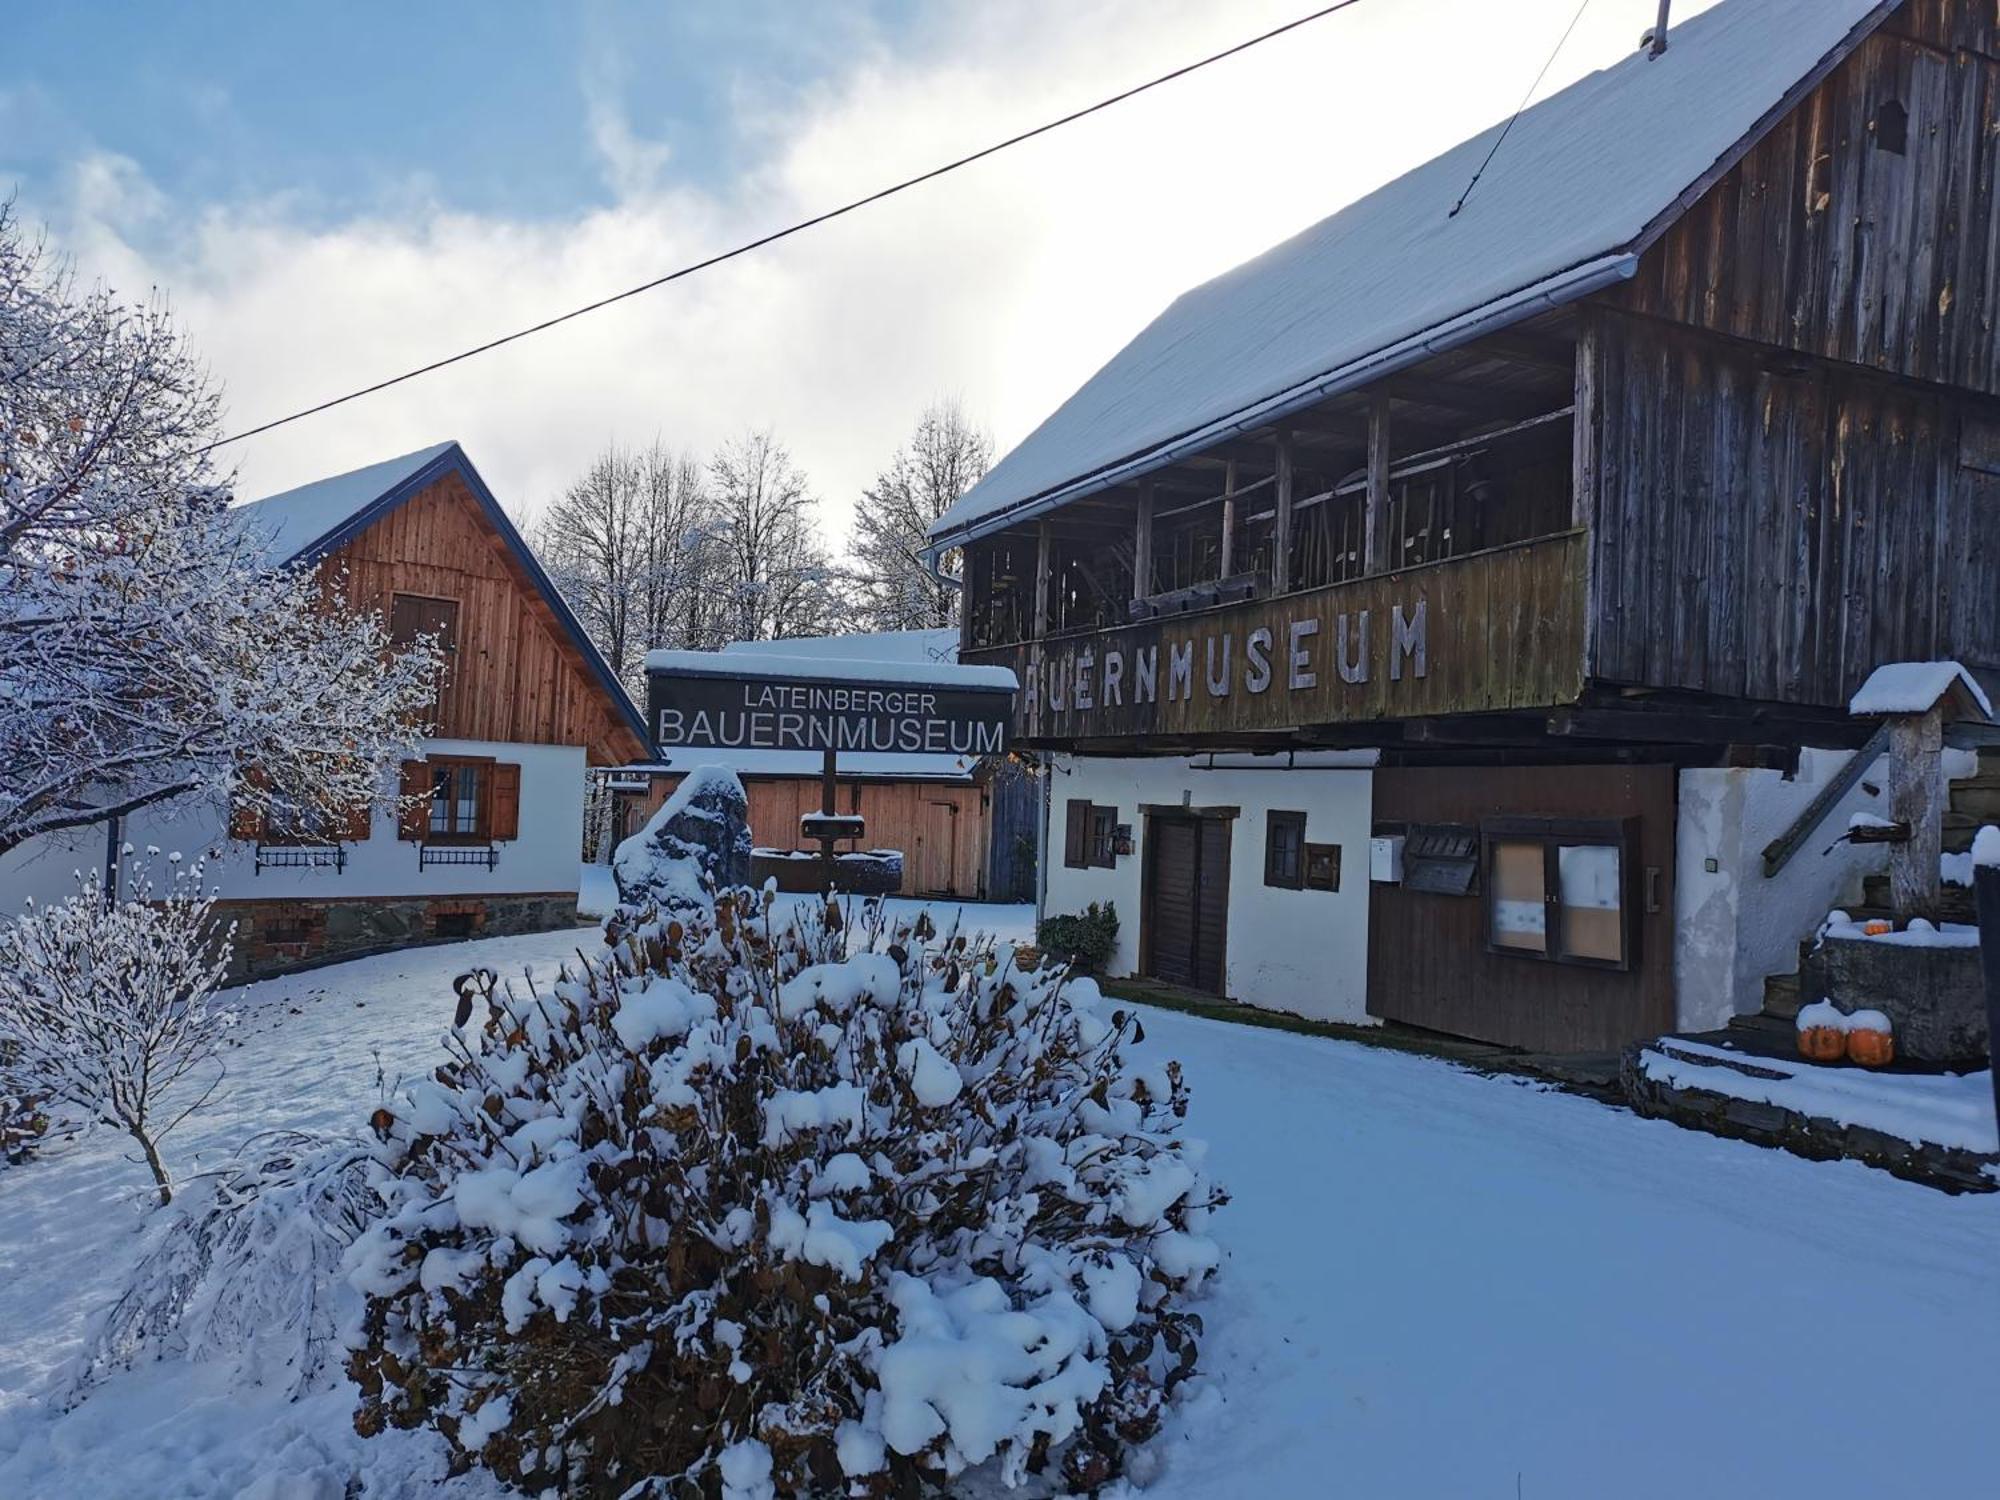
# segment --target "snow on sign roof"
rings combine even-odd
[[[1984,691],[1964,666],[1954,661],[1889,663],[1876,667],[1849,703],[1850,715],[1924,714],[1948,697],[1957,698],[1956,711],[1962,717],[1991,718],[1993,706]]]
[[[275,562],[289,562],[315,550],[315,544],[340,531],[347,522],[457,446],[449,441],[239,505],[232,511],[246,526],[263,535],[265,556]]]
[[[956,543],[1129,478],[1377,376],[1432,350],[1632,275],[1642,235],[1663,229],[1678,198],[1707,174],[1800,84],[1894,8],[1881,0],[1726,0],[1670,31],[1671,46],[1654,61],[1637,51],[1523,112],[1458,217],[1446,217],[1501,127],[1496,125],[1237,268],[1181,296],[930,527],[935,544]]]
[[[734,641],[721,648],[724,654],[782,655],[890,662],[953,664],[957,661],[959,634],[955,628],[944,628],[793,638],[771,641]]]
[[[761,652],[724,653],[684,650],[654,650],[646,655],[647,672],[739,678],[800,679],[961,689],[1015,690],[1019,684],[1011,669],[993,666],[970,666],[930,661],[920,662]]]

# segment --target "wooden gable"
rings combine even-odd
[[[622,764],[645,758],[646,748],[542,593],[506,536],[491,522],[461,474],[450,470],[324,557],[323,576],[342,579],[342,593],[352,608],[379,610],[386,621],[396,617],[396,595],[425,602],[417,614],[453,619],[453,642],[435,728],[437,737],[503,742],[581,745],[594,765]]]

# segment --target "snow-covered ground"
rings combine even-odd
[[[1419,1057],[1151,1012],[1145,1048],[1184,1060],[1194,1089],[1194,1126],[1236,1198],[1217,1223],[1230,1260],[1206,1305],[1205,1375],[1163,1438],[1148,1494],[1168,1500],[1224,1495],[1773,1496],[1990,1495],[1999,1469],[2000,1198],[1951,1198],[1854,1164],[1814,1164]],[[114,1378],[66,1415],[35,1399],[131,1260],[143,1216],[144,1173],[109,1136],[53,1147],[27,1166],[0,1171],[0,1496],[341,1496],[354,1472],[364,1495],[432,1494],[441,1470],[439,1449],[423,1435],[355,1438],[342,1391],[292,1406],[224,1390],[208,1371],[160,1367]],[[590,933],[584,930],[423,949],[356,962],[238,991],[242,1020],[226,1098],[169,1142],[179,1172],[198,1171],[262,1128],[355,1128],[377,1099],[376,1053],[388,1080],[428,1072],[450,1008],[449,977],[476,962],[546,975]],[[1024,931],[1025,908],[971,908],[990,927]],[[491,1486],[467,1479],[443,1492],[486,1496]]]

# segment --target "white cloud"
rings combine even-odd
[[[1178,291],[1241,260],[1510,110],[1569,18],[1572,0],[1374,0],[1097,117],[857,214],[516,345],[227,450],[252,495],[456,436],[512,509],[536,508],[607,441],[666,440],[703,449],[751,427],[772,426],[813,478],[837,535],[853,498],[936,394],[957,393],[1005,446],[1018,439]],[[1194,0],[1099,1],[930,11],[909,51],[864,48],[802,98],[766,99],[740,92],[736,127],[758,164],[718,193],[675,184],[663,144],[638,137],[608,87],[589,90],[593,133],[617,202],[568,222],[467,214],[419,191],[374,217],[306,225],[280,202],[167,204],[128,162],[98,154],[78,162],[69,200],[49,214],[85,269],[133,292],[160,284],[226,387],[232,427],[252,425],[667,271],[1081,104],[1298,13],[1300,0],[1209,7]],[[1655,0],[1597,0],[1549,76],[1544,93],[1626,51],[1652,17]]]

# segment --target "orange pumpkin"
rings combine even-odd
[[[1867,936],[1881,936],[1891,934],[1894,930],[1893,923],[1883,919],[1871,919],[1863,924],[1863,933]]]
[[[1830,1026],[1810,1026],[1797,1031],[1797,1046],[1802,1057],[1815,1062],[1838,1062],[1847,1052],[1848,1038],[1841,1028]]]
[[[1893,1062],[1895,1053],[1893,1035],[1890,1031],[1871,1028],[1856,1028],[1846,1033],[1846,1055],[1853,1062],[1865,1067],[1881,1067]]]

